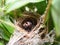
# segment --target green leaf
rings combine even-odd
[[[43,14],[47,6],[46,1],[42,1],[42,2],[35,3],[37,10],[38,13]]]
[[[56,43],[55,41],[53,45],[60,45],[60,42],[58,41],[56,41]]]
[[[0,30],[0,34],[2,38],[3,39],[7,41],[9,41],[9,38],[11,38],[6,35],[7,33],[1,31],[3,30]]]
[[[9,40],[11,34],[5,29],[1,23],[0,24],[0,33],[1,37],[7,41]]]
[[[0,19],[0,30],[1,28],[0,33],[1,37],[7,41],[8,41],[11,35],[14,31],[15,27],[13,25],[10,21],[5,21]]]
[[[0,45],[4,45],[4,42],[0,41]]]
[[[34,3],[43,1],[45,0],[29,0],[30,3]]]
[[[0,21],[1,23],[4,27],[5,28],[11,33],[13,33],[15,28],[14,24],[10,23],[12,22],[8,22],[1,20]]]
[[[2,0],[0,0],[0,6],[2,6]]]
[[[29,0],[16,0],[10,1],[12,0],[6,0],[6,7],[5,5],[6,9],[6,13],[8,13],[13,10],[20,8],[25,5],[29,3],[31,3],[40,2],[44,0],[33,0],[35,1]]]
[[[11,26],[4,23],[2,23],[3,25],[6,29],[7,30],[12,34],[14,32],[14,28]]]
[[[52,15],[55,27],[56,35],[59,36],[60,36],[60,0],[53,0],[52,5],[52,10],[51,8],[52,14]]]

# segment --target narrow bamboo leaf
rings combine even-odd
[[[0,22],[4,23],[11,26],[11,27],[15,28],[15,25],[13,23],[5,21],[0,19]]]
[[[14,1],[8,0],[10,1],[6,1],[6,7],[5,5],[6,9],[6,13],[8,13],[13,10],[20,8],[25,5],[29,3],[31,3],[40,2],[44,0],[12,0]]]
[[[9,37],[11,35],[1,23],[0,24],[0,31],[1,29],[0,33],[4,33],[2,32],[7,33],[5,34]]]
[[[11,35],[4,27],[0,22],[0,36],[7,41],[8,41]]]
[[[15,2],[20,1],[25,1],[23,0],[11,0],[13,1],[10,0],[6,0],[6,4]],[[28,1],[32,3],[34,3],[43,1],[45,0],[24,0],[27,2]]]
[[[45,0],[29,0],[30,3],[34,3],[43,1]]]
[[[11,21],[10,23],[8,22],[2,21],[0,20],[4,27],[5,28],[11,33],[13,33],[15,28],[13,27]]]
[[[10,37],[9,37],[4,33],[1,35],[4,40],[9,41]]]
[[[14,31],[14,28],[9,25],[8,25],[4,23],[2,23],[5,29],[11,33],[11,35]]]
[[[9,41],[10,36],[9,38],[4,32],[1,32],[0,34],[3,39],[7,41]]]
[[[60,0],[53,0],[52,5],[52,10],[51,8],[52,14],[52,15],[55,27],[56,35],[59,36],[60,36]]]

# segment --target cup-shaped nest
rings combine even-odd
[[[32,13],[26,14],[27,13],[23,14],[23,17],[20,17],[17,21],[17,25],[21,28],[22,28],[27,31],[30,32],[33,28],[34,30],[34,27],[38,24],[40,15],[34,14]]]

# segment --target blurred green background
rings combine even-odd
[[[26,10],[25,9],[26,6],[33,10],[34,7],[38,8],[37,9],[37,13],[42,14],[40,15],[44,14],[44,12],[47,6],[48,2],[48,0],[11,0],[13,1],[9,0],[0,0],[0,45],[6,45],[6,44],[9,40],[12,33],[14,32],[15,28],[14,24],[17,18],[23,16],[20,14],[24,13],[22,12]],[[52,4],[49,10],[48,16],[47,17],[47,21],[46,21],[48,25],[48,30],[50,31],[54,29],[56,33],[55,41],[54,44],[51,45],[60,45],[60,8],[59,10],[60,6],[60,0],[52,0]],[[50,44],[45,44],[48,45]]]

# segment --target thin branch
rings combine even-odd
[[[51,6],[52,0],[49,0],[48,3],[47,8],[46,6],[46,10],[42,16],[42,20],[43,19],[42,23],[45,23],[47,18],[47,16],[49,12]]]

